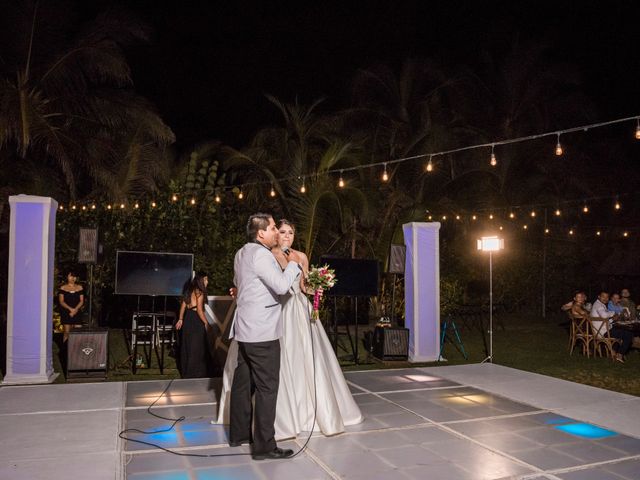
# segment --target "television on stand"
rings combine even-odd
[[[116,251],[116,270],[115,293],[119,295],[160,296],[181,296],[186,283],[191,279],[193,268],[193,254],[180,253],[145,252],[133,251]]]

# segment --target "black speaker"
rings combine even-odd
[[[405,265],[406,247],[403,245],[396,245],[392,244],[390,248],[388,267],[387,273],[396,274],[404,274]]]
[[[98,260],[98,229],[80,228],[78,255],[78,263],[85,264],[95,264]]]
[[[99,377],[106,378],[108,361],[107,359],[108,345],[108,329],[75,329],[70,331],[67,346],[67,378],[80,377]]]
[[[382,360],[408,360],[409,330],[405,328],[385,327],[376,327],[374,331],[372,351],[374,356]]]

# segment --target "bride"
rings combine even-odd
[[[311,305],[305,294],[304,276],[299,283],[294,283],[283,302],[282,312],[283,332],[281,339],[281,351],[280,380],[277,401],[275,428],[277,440],[295,437],[302,431],[311,431],[315,415],[315,429],[328,436],[344,432],[345,425],[352,425],[364,421],[361,413],[350,392],[329,340],[320,321],[310,321]],[[230,391],[237,362],[237,342],[232,340],[223,372],[223,388],[220,400],[217,423],[229,424]],[[282,248],[290,249],[295,235],[295,226],[287,220],[280,220],[278,224],[279,234],[279,246],[271,250],[280,265],[284,268],[288,262]],[[309,267],[307,256],[300,251],[305,275]]]

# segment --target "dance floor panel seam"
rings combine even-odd
[[[71,399],[85,391],[90,394],[49,409],[38,396],[39,389],[46,393],[40,398],[53,399],[50,386],[28,387],[24,390],[27,401],[20,401],[19,389],[0,395],[12,399],[15,405],[4,403],[0,412],[0,436],[4,446],[0,456],[0,478],[55,480],[77,476],[80,469],[97,468],[91,478],[146,480],[202,480],[224,478],[253,479],[399,479],[544,480],[628,480],[640,478],[640,428],[636,428],[637,403],[633,398],[595,389],[583,389],[569,382],[531,375],[533,388],[528,394],[522,387],[531,374],[494,365],[470,365],[461,367],[386,370],[344,373],[365,418],[363,423],[346,427],[345,433],[329,438],[315,431],[305,451],[292,460],[255,462],[250,456],[202,458],[176,455],[117,438],[117,430],[135,428],[155,432],[145,436],[130,431],[127,435],[182,453],[215,455],[250,451],[247,446],[232,448],[227,446],[227,427],[210,423],[216,416],[220,379],[132,382],[95,390],[91,385],[57,388],[54,394]],[[169,432],[156,431],[170,426],[173,421],[150,416],[146,408],[164,392],[151,411],[167,418],[186,417]],[[571,415],[575,405],[566,392],[587,392],[580,399],[580,419]],[[297,450],[308,440],[304,432],[296,440],[280,441],[280,446]],[[616,405],[614,422],[599,409],[605,397]],[[542,408],[550,395],[559,400],[559,408]],[[614,427],[622,418],[629,418],[623,434]],[[95,409],[86,398],[94,398],[105,396]],[[514,397],[509,395],[509,385],[515,385]]]
[[[415,375],[415,370],[397,370],[392,373],[385,370],[381,378],[374,378],[379,372],[360,372],[346,375],[355,399],[367,420],[362,424],[348,427],[345,433],[336,437],[313,436],[303,456],[319,468],[309,472],[308,478],[365,478],[422,478],[426,476],[448,478],[549,478],[560,479],[557,475],[607,466],[614,462],[639,460],[627,451],[601,444],[595,451],[594,440],[580,439],[553,427],[575,421],[570,418],[473,387],[453,382],[443,386],[443,380],[431,375],[432,388],[427,382],[407,379],[408,374]],[[136,452],[136,459],[160,455],[146,449],[144,454]],[[590,452],[598,452],[598,462],[586,461]],[[307,438],[297,438],[294,446],[302,445]],[[279,469],[287,475],[286,460]],[[226,438],[216,435],[223,448]],[[408,389],[409,381],[415,381]]]

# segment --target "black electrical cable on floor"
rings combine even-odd
[[[312,354],[313,370],[314,396],[314,416],[310,432],[304,445],[295,453],[289,458],[294,458],[306,449],[309,442],[313,434],[315,428],[317,413],[317,390],[316,377],[315,354],[312,327],[311,313],[307,307],[308,320]],[[320,320],[315,320],[312,322],[319,321]]]
[[[235,453],[213,454],[200,454],[179,452],[166,448],[154,443],[128,437],[124,434],[131,433],[137,433],[145,435],[150,435],[160,433],[166,433],[172,431],[177,423],[183,421],[187,418],[184,415],[176,419],[164,417],[154,413],[150,409],[165,395],[175,379],[171,379],[169,383],[162,393],[147,407],[147,412],[151,415],[157,418],[174,422],[166,429],[151,431],[145,431],[133,428],[123,430],[118,434],[119,438],[128,441],[153,447],[174,455],[180,456],[206,458],[236,456],[245,456],[254,455],[251,453]],[[314,398],[314,416],[312,426],[307,439],[303,446],[296,452],[290,456],[285,458],[290,459],[295,457],[304,451],[309,443],[314,431],[317,417],[317,392],[316,377],[315,354],[312,327],[311,313],[307,307],[309,329],[311,344],[313,368]]]

